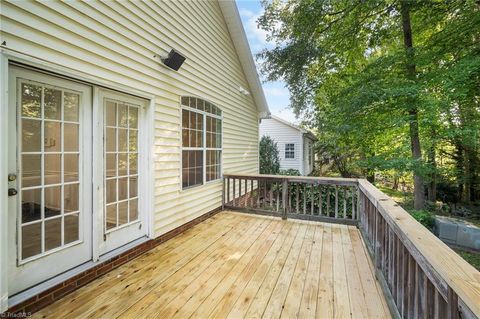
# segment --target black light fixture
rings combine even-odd
[[[178,71],[181,66],[184,62],[186,58],[174,49],[171,49],[171,50],[166,58],[161,58],[162,62],[168,67],[176,71]]]

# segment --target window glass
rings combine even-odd
[[[193,97],[181,97],[182,108],[182,187],[186,188],[198,185],[202,185],[205,182],[216,180],[221,177],[222,137],[222,130],[221,109],[209,102]]]
[[[21,181],[20,189],[21,211],[20,229],[21,253],[20,259],[24,260],[37,255],[44,254],[53,249],[57,249],[70,243],[80,240],[78,230],[80,221],[81,209],[79,203],[80,195],[80,134],[81,130],[80,115],[80,95],[62,88],[53,88],[44,84],[20,83],[19,102],[21,121],[20,137]]]
[[[132,105],[107,99],[105,99],[104,106],[105,146],[104,144],[105,154],[105,229],[108,231],[137,220],[138,218],[138,171],[137,167],[138,157],[138,139],[139,125],[138,120],[139,112],[138,105]]]
[[[294,159],[295,157],[295,144],[289,143],[287,144],[285,144],[285,158],[288,159]]]

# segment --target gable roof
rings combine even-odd
[[[237,7],[233,0],[219,0],[218,2],[226,23],[236,51],[247,80],[254,101],[258,109],[260,118],[267,118],[270,114],[261,83],[259,79],[255,64],[252,55]]]
[[[299,131],[311,139],[315,141],[317,141],[317,139],[315,135],[310,131],[302,128],[297,125],[296,125],[281,118],[273,115],[271,115],[270,118],[297,130]]]

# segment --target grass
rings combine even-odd
[[[395,190],[389,187],[384,186],[380,185],[375,186],[379,189],[394,200],[399,204],[406,210],[410,210],[414,208],[413,205],[413,195],[410,191],[405,193],[399,190]]]
[[[480,271],[480,253],[468,252],[456,249],[455,248],[455,252],[458,254],[465,260],[475,268]]]

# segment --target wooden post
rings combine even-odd
[[[284,179],[282,183],[282,198],[283,208],[282,215],[282,219],[285,220],[287,219],[287,212],[288,194],[288,180],[286,179]]]

